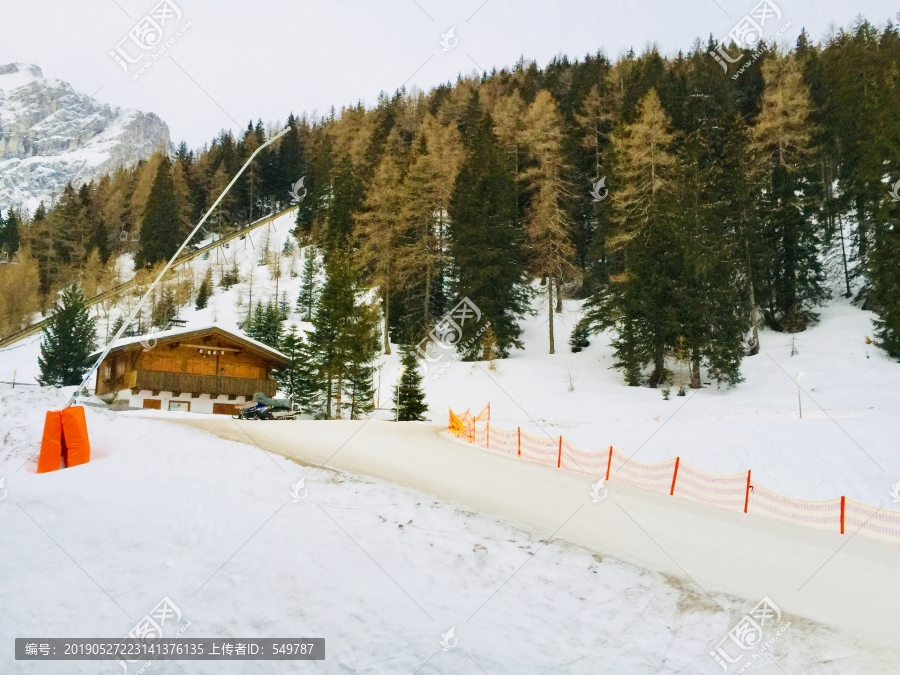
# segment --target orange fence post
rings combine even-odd
[[[606,480],[609,480],[610,476],[611,463],[613,454],[613,446],[610,446],[609,451],[609,456],[607,469],[606,476]]]
[[[845,511],[846,497],[842,495],[841,499],[840,512],[840,533],[845,535]]]
[[[486,448],[490,450],[490,423],[488,420],[486,423]]]
[[[487,421],[489,422],[491,418],[491,405],[489,401],[487,405],[488,416]]]
[[[745,498],[744,513],[748,512],[749,501],[749,497],[751,486],[751,470],[748,470],[747,482],[746,489]]]
[[[561,468],[562,447],[563,439],[562,434],[559,438],[559,444],[558,461],[557,468]]]
[[[517,457],[521,458],[521,427],[517,427]]]
[[[676,461],[674,469],[672,482],[670,492],[670,496],[674,495],[675,486],[680,462],[680,456],[676,457]]]

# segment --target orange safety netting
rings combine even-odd
[[[879,541],[896,545],[900,545],[900,512],[887,510],[856,502],[847,498],[845,502],[844,533],[848,535],[853,535],[859,538]]]
[[[563,439],[562,446],[561,468],[572,471],[576,471],[599,477],[606,477],[608,467],[611,448],[600,452],[595,452],[584,450]]]
[[[513,430],[499,429],[488,423],[484,426],[486,431],[484,438],[484,443],[483,447],[507,454],[518,455],[518,430]]]
[[[626,483],[633,486],[667,494],[670,493],[676,460],[672,459],[656,463],[644,463],[631,459],[626,455],[613,448],[608,480]]]
[[[531,460],[542,464],[579,472],[653,491],[682,497],[720,507],[788,521],[818,529],[850,535],[900,546],[900,512],[878,508],[850,500],[844,497],[821,501],[807,501],[784,496],[752,481],[750,472],[727,475],[709,474],[677,458],[655,463],[643,463],[632,459],[612,447],[600,452],[587,451],[566,441],[563,437],[551,438],[536,436],[520,429],[510,430],[497,428],[490,424],[490,403],[476,417],[468,410],[460,416],[450,410],[449,431],[458,437],[485,448]]]
[[[472,441],[474,444],[484,448],[488,447],[487,443],[488,433],[488,425],[479,428],[476,424],[474,431],[474,437]]]
[[[841,533],[841,498],[823,501],[806,501],[785,496],[764,487],[755,482],[751,482],[748,513],[790,521],[809,527]]]
[[[520,429],[520,457],[549,466],[558,466],[560,443],[558,439],[537,436]]]
[[[458,437],[460,437],[464,433],[465,427],[461,418],[450,409],[449,414],[448,431]]]
[[[707,473],[685,462],[679,462],[678,470],[673,482],[673,489],[672,494],[724,508],[743,511],[745,507],[748,484],[748,473],[721,475]]]

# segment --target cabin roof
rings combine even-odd
[[[157,344],[183,340],[192,337],[204,337],[217,334],[241,344],[249,350],[259,353],[283,365],[288,365],[291,361],[286,355],[250,337],[232,332],[214,324],[204,325],[205,326],[187,328],[183,327],[137,336],[121,338],[113,343],[110,354],[139,344],[145,341],[155,340]],[[103,348],[92,353],[88,359],[92,362],[102,354]]]

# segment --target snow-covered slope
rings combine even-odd
[[[0,479],[0,532],[9,555],[0,558],[0,634],[122,636],[166,595],[182,608],[188,636],[325,636],[329,652],[320,672],[411,673],[428,661],[421,673],[609,672],[648,673],[721,672],[707,652],[734,624],[690,583],[564,544],[543,542],[548,535],[445,503],[417,491],[377,480],[299,466],[250,446],[124,413],[87,409],[95,460],[85,466],[43,476],[32,473],[45,410],[63,405],[66,392],[0,384]],[[896,508],[889,491],[900,478],[900,457],[894,448],[900,406],[900,366],[865,341],[872,315],[840,300],[822,308],[821,323],[794,337],[763,331],[761,353],[744,362],[745,383],[724,391],[712,386],[664,401],[659,390],[627,387],[612,364],[609,336],[598,336],[584,352],[547,354],[546,307],[535,301],[536,314],[523,320],[525,349],[494,365],[456,362],[442,374],[433,368],[424,374],[432,419],[443,424],[448,406],[479,409],[490,400],[494,425],[565,436],[584,448],[599,450],[611,444],[645,462],[677,455],[706,471],[728,473],[751,468],[756,481],[790,496],[817,499],[843,495],[884,508]],[[281,251],[292,225],[290,215],[182,270],[199,280],[211,264],[215,280],[237,260],[243,282],[227,291],[217,286],[206,310],[181,309],[189,328],[214,322],[234,330],[253,301],[286,293],[292,305],[300,290],[300,255],[287,257],[277,283],[260,259],[262,250]],[[790,617],[794,621],[774,649],[788,673],[892,673],[894,655],[866,649],[831,628]],[[0,381],[33,382],[37,374],[38,336],[0,351]],[[189,673],[290,672],[292,666],[193,662],[184,668]],[[375,374],[380,404],[386,409],[400,363],[395,349]],[[741,617],[760,599],[714,595],[732,616]],[[558,344],[579,316],[579,303],[570,300],[557,318]],[[97,663],[56,663],[53,673],[98,673]],[[36,673],[1,653],[0,672]],[[444,652],[437,640],[455,625],[459,648]],[[296,504],[289,493],[304,475],[309,496]],[[796,373],[804,372],[803,418],[798,417]],[[500,591],[470,625],[466,618],[499,587]],[[760,673],[782,673],[773,662],[753,666]],[[295,311],[290,321],[310,329]]]
[[[583,352],[571,354],[565,342],[580,313],[580,302],[566,300],[562,314],[556,314],[557,354],[548,355],[546,305],[537,299],[534,314],[523,319],[525,349],[493,364],[457,362],[443,372],[430,365],[424,379],[432,420],[446,422],[447,408],[479,410],[490,400],[494,426],[512,429],[518,426],[538,435],[563,436],[583,449],[600,451],[611,445],[645,463],[677,456],[708,472],[726,474],[752,469],[755,482],[792,497],[815,500],[841,496],[888,509],[900,509],[890,492],[900,478],[900,454],[896,449],[896,429],[900,427],[900,366],[864,339],[871,334],[873,314],[838,299],[821,308],[821,322],[796,336],[762,331],[760,353],[743,361],[744,382],[729,390],[711,385],[664,401],[660,390],[626,386],[620,373],[610,368],[613,360],[609,334],[597,336]],[[267,239],[270,252],[281,251],[293,225],[291,214],[201,261],[197,260],[181,272],[200,279],[211,264],[215,279],[237,259],[243,281],[226,292],[217,286],[206,310],[182,309],[180,315],[189,327],[217,323],[233,331],[247,314],[249,302],[274,297],[277,288],[268,266],[258,264]],[[18,381],[36,381],[39,336],[0,351],[0,381],[10,381],[16,368]],[[399,369],[397,350],[380,360],[375,382],[380,406],[387,410]],[[283,260],[283,275],[277,282],[278,295],[285,293],[293,306],[300,290],[301,253]],[[796,376],[801,373],[803,418],[799,416]],[[304,330],[312,329],[295,310],[290,321]],[[99,337],[106,335],[106,322],[99,316]],[[385,409],[376,415],[390,417]]]
[[[49,474],[34,474],[44,410],[63,406],[67,392],[50,390],[0,391],[0,479],[0,527],[5,555],[0,556],[0,634],[8,637],[123,637],[165,597],[183,612],[179,624],[163,626],[167,638],[184,626],[183,637],[325,637],[327,659],[301,668],[317,673],[420,674],[623,673],[634,675],[719,672],[708,652],[759,600],[704,593],[688,580],[653,572],[552,539],[552,531],[536,531],[435,500],[427,494],[382,481],[295,464],[249,444],[224,441],[190,429],[130,414],[87,409],[93,456],[89,464]],[[882,645],[864,646],[847,634],[785,612],[780,625],[786,627],[771,651],[782,667],[764,657],[752,672],[860,675],[891,672],[893,655]],[[13,660],[10,645],[0,651],[0,673],[123,673],[113,662],[72,661],[37,665]],[[191,675],[298,672],[298,663],[193,661],[179,664]],[[155,663],[151,672],[180,673],[175,664]],[[445,651],[439,640],[453,628],[454,632]],[[128,665],[127,675],[141,672],[139,663]]]
[[[155,114],[131,109],[121,109],[99,104],[88,95],[76,92],[68,83],[57,79],[45,79],[39,67],[31,64],[11,63],[0,67],[0,208],[24,207],[32,213],[41,199],[49,206],[52,196],[58,196],[68,181],[78,185],[149,156],[156,149],[169,147],[169,129]]]

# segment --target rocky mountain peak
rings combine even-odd
[[[170,147],[168,126],[155,114],[101,104],[88,95],[77,92],[66,81],[44,78],[40,66],[16,62],[0,66],[0,211],[12,206],[33,212],[42,199],[48,205],[63,189],[68,182],[78,185],[146,158],[156,150]]]

